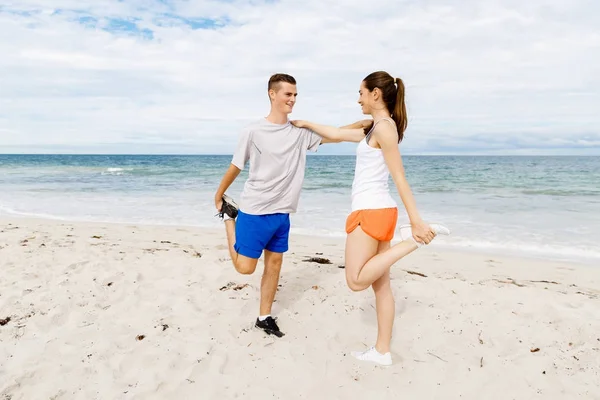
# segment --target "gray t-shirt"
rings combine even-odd
[[[239,205],[242,212],[255,215],[261,215],[279,213],[295,213],[298,205],[300,193],[304,178],[307,150],[316,151],[321,143],[321,137],[312,131],[307,129],[294,127],[289,121],[285,124],[276,124],[269,122],[265,117],[246,127],[241,134],[231,163],[243,171],[247,162],[250,163],[248,179],[244,186]]]

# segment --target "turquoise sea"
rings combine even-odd
[[[426,220],[444,222],[453,230],[452,237],[437,239],[439,247],[512,254],[552,259],[570,260],[600,264],[600,157],[498,156],[403,156],[407,177],[413,189],[421,213]],[[200,226],[220,226],[213,203],[214,192],[231,159],[228,155],[153,156],[135,155],[0,155],[0,216],[29,216],[55,219]],[[350,194],[355,160],[354,156],[310,155],[308,159],[306,176],[298,213],[292,216],[293,232],[324,236],[331,235],[344,236],[344,223],[350,207]],[[238,199],[247,175],[245,170],[227,193]],[[401,204],[392,182],[393,196]]]

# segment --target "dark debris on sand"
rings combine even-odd
[[[145,248],[147,249],[142,249],[146,252],[153,254],[158,251],[169,251],[169,249],[157,248]]]
[[[246,287],[251,286],[248,284],[237,284],[234,282],[228,282],[227,285],[224,286],[219,289],[221,291],[230,290],[228,289],[233,289],[234,291],[238,291]]]
[[[236,285],[236,283],[234,282],[229,282],[224,286],[223,286],[218,290],[222,291],[227,290]]]
[[[0,326],[3,326],[7,324],[11,321],[11,317],[9,316],[4,319],[0,319]]]
[[[202,256],[203,255],[199,252],[193,249],[191,250],[192,251],[184,249],[184,252],[189,254],[191,252],[191,255],[194,257],[201,258]]]
[[[329,259],[320,257],[311,257],[302,261],[307,262],[312,262],[320,264],[332,264],[332,263]]]

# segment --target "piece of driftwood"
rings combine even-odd
[[[407,270],[403,270],[409,274],[413,275],[417,275],[422,277],[426,277],[428,276],[424,274],[416,271]]]

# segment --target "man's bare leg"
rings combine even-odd
[[[265,267],[262,278],[261,283],[260,315],[256,322],[256,327],[263,329],[266,332],[280,337],[284,336],[271,314],[272,305],[277,291],[283,257],[283,253],[277,253],[265,250]]]
[[[258,259],[250,258],[240,254],[235,250],[234,246],[236,241],[235,230],[235,225],[236,223],[234,219],[229,219],[224,222],[225,226],[228,244],[229,252],[233,263],[235,268],[239,273],[244,274],[252,274],[255,270],[257,265]]]
[[[272,306],[277,290],[283,258],[283,253],[276,253],[266,250],[264,251],[265,257],[265,267],[262,278],[261,285],[260,316],[270,315]]]

